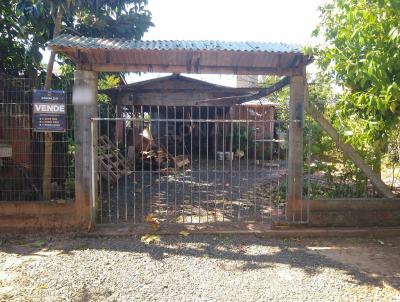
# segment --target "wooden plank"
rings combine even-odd
[[[74,89],[78,88],[87,92],[86,104],[82,104],[81,95],[77,94],[73,94],[74,115],[74,132],[76,144],[75,151],[75,189],[76,219],[77,223],[83,225],[91,227],[94,223],[96,206],[94,203],[98,200],[97,195],[97,183],[94,179],[97,168],[97,154],[92,150],[96,150],[97,142],[97,132],[92,130],[97,129],[96,125],[92,125],[91,118],[96,118],[98,114],[97,91],[97,72],[82,70],[76,70],[74,76]]]
[[[262,67],[245,67],[213,66],[199,66],[199,68],[194,70],[192,68],[189,73],[186,65],[168,65],[124,64],[83,64],[82,68],[99,72],[147,72],[178,73],[212,74],[225,74],[248,75],[268,75],[289,76],[293,76],[301,74],[302,70],[296,67],[294,68],[284,68]]]
[[[128,163],[126,159],[119,150],[116,145],[112,142],[110,138],[104,135],[98,138],[98,142],[100,146],[108,153],[98,156],[98,159],[104,171],[101,171],[100,175],[107,181],[111,175],[111,182],[116,182],[120,178],[125,175],[129,175],[132,171],[126,169]]]
[[[304,112],[304,106],[306,82],[305,72],[303,76],[295,76],[290,78],[290,97],[289,120],[289,134],[288,167],[288,192],[286,213],[287,219],[291,222],[296,222],[305,221],[307,217],[305,209],[303,209],[302,195],[303,191],[303,134]]]
[[[365,162],[357,152],[352,146],[342,141],[339,134],[333,127],[315,107],[307,101],[305,103],[305,109],[307,112],[333,140],[339,148],[343,151],[344,155],[352,160],[357,167],[367,176],[378,191],[382,193],[384,197],[390,198],[394,198],[395,196],[385,183],[381,180],[380,176],[373,172],[373,171]]]
[[[180,155],[173,157],[173,160],[175,164],[176,168],[182,168],[190,164],[190,161],[189,156],[185,155]]]

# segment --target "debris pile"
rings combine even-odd
[[[173,156],[163,144],[152,137],[150,130],[146,129],[141,133],[135,128],[133,130],[133,142],[126,149],[126,158],[120,151],[116,145],[108,137],[104,135],[99,138],[98,145],[98,156],[100,167],[100,171],[103,178],[116,182],[121,176],[128,175],[138,166],[145,169],[158,169],[164,175],[175,174],[178,169],[183,169],[190,164],[190,157],[187,155],[181,155]]]

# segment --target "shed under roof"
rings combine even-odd
[[[303,53],[299,45],[280,43],[258,42],[195,41],[139,41],[119,39],[107,39],[83,37],[70,35],[61,35],[49,42],[48,47],[52,50],[63,53],[73,60],[80,68],[89,70],[115,72],[160,72],[183,73],[249,74],[264,75],[262,74],[289,75],[302,74],[304,65],[310,62],[311,58]]]
[[[237,88],[219,85],[177,74],[171,74],[173,75],[133,83],[98,91],[110,96],[112,102],[118,102],[125,105],[146,105],[191,106],[229,106],[252,100],[260,99],[260,95],[267,95],[267,88],[247,87],[249,88]],[[257,105],[262,104],[258,101]]]

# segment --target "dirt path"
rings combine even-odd
[[[334,240],[273,240],[247,236],[190,236],[186,237],[164,236],[159,243],[146,245],[135,238],[86,238],[54,237],[3,239],[0,248],[0,301],[400,301],[400,237],[389,240],[364,239]]]
[[[107,182],[103,180],[101,186],[101,198],[99,219],[104,223],[120,221],[143,222],[143,218],[150,213],[154,213],[160,221],[173,223],[178,222],[190,223],[232,221],[236,220],[261,221],[268,221],[283,213],[286,188],[281,185],[285,183],[286,169],[283,162],[275,162],[269,166],[264,166],[245,160],[225,161],[210,161],[208,165],[205,159],[199,161],[194,159],[186,169],[179,169],[173,173],[166,175],[157,170],[136,171],[130,175],[119,179],[118,183],[108,186]]]

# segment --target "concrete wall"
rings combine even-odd
[[[352,227],[375,226],[400,226],[400,199],[340,199],[336,200],[317,200],[309,201],[309,221],[311,226],[329,226]]]
[[[79,221],[76,214],[78,210],[75,203],[58,204],[41,202],[15,202],[11,203],[0,203],[0,233],[24,233],[47,232],[56,233],[81,230],[87,226],[88,222],[83,220]]]

